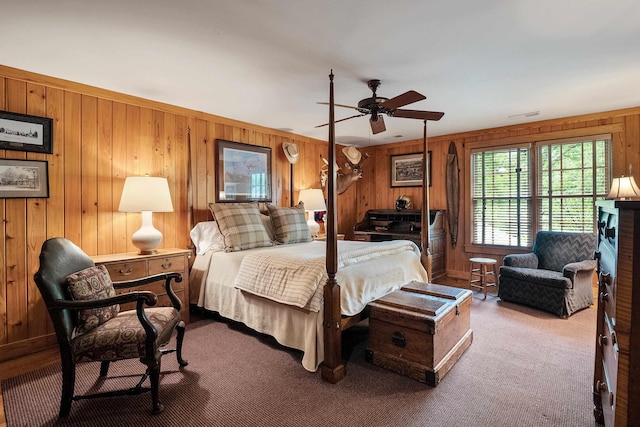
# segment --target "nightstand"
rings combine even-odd
[[[178,283],[172,283],[173,290],[182,303],[181,318],[185,323],[189,323],[189,303],[188,299],[189,291],[188,257],[191,252],[187,249],[169,248],[171,249],[160,249],[156,254],[146,255],[140,255],[136,252],[101,255],[92,257],[93,261],[98,265],[105,265],[111,277],[114,282],[136,279],[164,272],[176,272],[182,274],[182,281]],[[171,306],[171,302],[165,290],[163,280],[144,286],[128,289],[117,290],[118,294],[132,290],[148,290],[154,292],[158,297],[157,306]],[[132,303],[121,305],[122,310],[135,309],[135,305]]]

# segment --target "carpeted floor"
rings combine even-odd
[[[347,377],[334,386],[322,381],[319,372],[310,373],[302,369],[300,353],[283,349],[268,338],[249,333],[241,328],[211,319],[203,319],[188,325],[184,354],[190,363],[183,371],[179,370],[174,355],[164,356],[160,395],[166,409],[158,416],[150,415],[150,395],[74,402],[70,416],[61,422],[57,419],[60,391],[60,368],[55,366],[9,379],[1,383],[8,427],[69,425],[78,426],[352,426],[595,426],[592,411],[591,387],[594,361],[595,308],[584,310],[565,320],[541,312],[499,301],[492,295],[485,301],[473,299],[471,316],[474,338],[471,346],[441,383],[434,388],[367,363],[363,357],[367,342],[367,327],[359,326],[346,332],[343,339],[348,352]],[[141,364],[127,361],[113,364],[110,373],[120,377],[106,380],[102,387],[136,384],[137,378],[127,376],[140,370]],[[83,392],[95,387],[99,364],[84,364],[78,369],[76,391]]]

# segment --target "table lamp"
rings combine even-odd
[[[629,167],[629,176],[623,176],[619,178],[613,178],[613,179],[610,191],[606,198],[606,199],[625,200],[636,198],[640,197],[640,189],[637,185],[631,173],[631,164]]]
[[[307,223],[311,234],[314,238],[317,237],[320,230],[320,226],[315,220],[315,211],[326,211],[326,206],[323,193],[321,189],[306,189],[299,192],[299,202],[304,202],[304,208],[308,213],[308,218]]]
[[[159,246],[163,238],[162,233],[153,226],[152,216],[153,212],[173,212],[173,208],[167,179],[162,177],[152,177],[147,175],[145,176],[137,176],[127,177],[124,185],[119,207],[119,212],[140,212],[142,215],[142,226],[132,236],[132,242],[139,250],[139,255],[152,254],[157,252],[156,248]]]

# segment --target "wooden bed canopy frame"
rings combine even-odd
[[[335,163],[336,157],[335,132],[333,70],[329,76],[329,121],[328,154],[327,208],[326,233],[326,259],[327,281],[323,288],[324,304],[323,330],[324,344],[324,360],[321,365],[321,375],[324,380],[332,383],[336,383],[342,380],[346,373],[342,358],[342,331],[362,320],[362,315],[347,317],[341,315],[340,292],[340,286],[336,280],[337,266],[337,246],[336,177]],[[430,279],[432,271],[431,254],[429,248],[429,215],[424,213],[421,217],[421,261],[427,271]],[[426,155],[422,157],[423,195],[422,212],[429,213],[429,187]],[[423,145],[423,153],[428,153],[426,122],[424,119]]]

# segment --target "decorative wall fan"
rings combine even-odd
[[[367,82],[368,87],[372,90],[372,97],[360,100],[357,107],[339,104],[335,104],[335,106],[353,109],[357,110],[360,114],[334,121],[336,123],[368,115],[372,115],[369,119],[373,135],[386,130],[382,114],[385,114],[391,117],[395,117],[435,121],[440,120],[444,114],[443,112],[437,112],[417,110],[398,109],[401,107],[427,98],[425,96],[415,91],[411,90],[392,98],[388,98],[377,96],[377,88],[382,84],[380,80],[374,79]],[[318,104],[329,105],[325,101]],[[320,127],[328,125],[327,123],[315,127]]]

